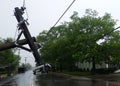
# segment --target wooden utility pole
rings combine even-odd
[[[16,7],[14,11],[14,14],[18,22],[18,30],[21,30],[20,34],[18,36],[17,40],[15,42],[11,42],[6,44],[0,45],[0,51],[12,48],[18,47],[24,49],[28,51],[31,51],[32,52],[34,57],[37,64],[38,65],[39,65],[43,64],[42,60],[38,52],[38,47],[35,45],[34,40],[35,42],[35,38],[31,37],[31,35],[27,27],[27,20],[25,20],[23,16],[25,8],[23,7],[20,8]],[[27,48],[21,45],[26,45],[24,44],[28,44],[30,48],[30,49]],[[25,39],[21,40],[20,39],[20,38],[22,34],[24,35]]]

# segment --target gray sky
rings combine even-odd
[[[30,32],[32,36],[34,36],[38,35],[41,31],[50,29],[55,23],[65,10],[70,4],[73,0],[26,0],[26,5],[29,17],[29,18],[28,22],[30,23],[29,28],[28,26]],[[98,11],[99,15],[102,16],[106,12],[111,14],[114,20],[115,19],[120,20],[120,13],[119,8],[120,0],[76,0],[76,1],[70,9],[60,21],[61,22],[65,21],[69,21],[69,17],[73,14],[73,11],[77,11],[79,13],[79,17],[80,16],[84,15],[85,11],[85,9],[91,8],[92,9]],[[3,38],[12,37],[13,39],[15,34],[17,23],[15,17],[13,15],[14,7],[21,7],[23,3],[23,0],[1,0],[0,7],[0,37]],[[118,20],[117,27],[118,25],[119,27],[120,23]],[[26,56],[32,55],[28,53],[27,53]],[[58,26],[60,24],[59,22]]]

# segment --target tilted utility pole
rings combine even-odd
[[[23,32],[24,37],[25,37],[32,52],[35,58],[35,60],[39,66],[40,65],[43,64],[43,63],[40,56],[38,52],[38,50],[34,42],[34,40],[33,40],[29,31],[26,24],[27,24],[27,23],[26,19],[25,21],[22,15],[24,14],[24,12],[25,8],[23,7],[20,8],[16,7],[15,10],[14,14],[18,22],[18,27],[20,31],[21,29],[21,33],[18,39],[18,41],[20,37]]]
[[[0,51],[12,48],[18,47],[28,51],[32,52],[35,59],[35,63],[36,62],[38,66],[43,64],[43,62],[38,52],[38,48],[36,44],[35,46],[34,40],[35,42],[35,38],[33,37],[31,37],[31,35],[27,27],[27,20],[25,20],[23,16],[25,8],[23,7],[20,8],[16,7],[14,11],[14,14],[18,22],[18,30],[21,30],[20,34],[18,36],[17,40],[14,42],[7,43],[2,45],[0,45]],[[28,44],[30,48],[30,49],[27,48],[21,45],[26,45],[24,44]],[[20,40],[22,33],[24,35],[25,39]]]

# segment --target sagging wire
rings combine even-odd
[[[18,32],[18,28],[16,28],[15,33],[13,40],[14,42],[16,39],[16,37]]]
[[[23,7],[27,6],[26,5],[26,4],[25,0],[23,0]]]
[[[29,17],[28,14],[26,7],[26,2],[27,1],[23,0],[23,8],[25,8],[25,11],[27,19],[26,19],[27,21]]]
[[[52,27],[52,28],[55,27],[62,18],[70,8],[74,3],[76,0],[73,0],[72,2],[63,13],[60,17],[55,23]]]
[[[18,63],[19,59],[20,58],[17,59],[13,62],[6,65],[2,65],[1,64],[0,69],[2,69],[13,66],[14,65],[17,63]]]

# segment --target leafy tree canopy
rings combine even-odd
[[[37,37],[38,42],[42,42],[43,46],[44,45],[40,50],[41,55],[45,62],[46,61],[54,64],[59,63],[59,65],[63,67],[63,66],[61,65],[66,64],[66,67],[64,65],[64,68],[71,68],[69,67],[73,68],[73,65],[78,61],[89,61],[89,62],[93,61],[93,57],[95,62],[99,63],[102,61],[103,61],[110,56],[113,58],[118,57],[118,55],[117,53],[120,52],[118,47],[120,43],[119,44],[120,38],[120,32],[118,31],[113,31],[116,23],[116,20],[112,19],[111,15],[107,13],[104,14],[104,16],[98,16],[98,12],[94,10],[90,9],[87,9],[84,16],[83,17],[79,17],[77,12],[74,12],[72,16],[71,17],[70,16],[71,20],[70,22],[65,22],[58,26],[54,27],[53,27],[48,31],[44,31],[40,33]],[[104,41],[102,44],[98,45],[98,41],[102,39],[104,39]],[[113,51],[112,49],[117,49],[117,52]],[[110,52],[112,53],[109,53]],[[112,54],[113,53],[115,54]]]
[[[0,51],[0,67],[4,67],[7,68],[5,67],[9,68],[7,67],[11,68],[11,70],[16,68],[19,63],[19,56],[14,53],[12,49],[7,49],[9,50]],[[0,43],[1,45],[5,43],[12,42],[12,38],[6,38],[8,39],[4,39],[0,40]]]

